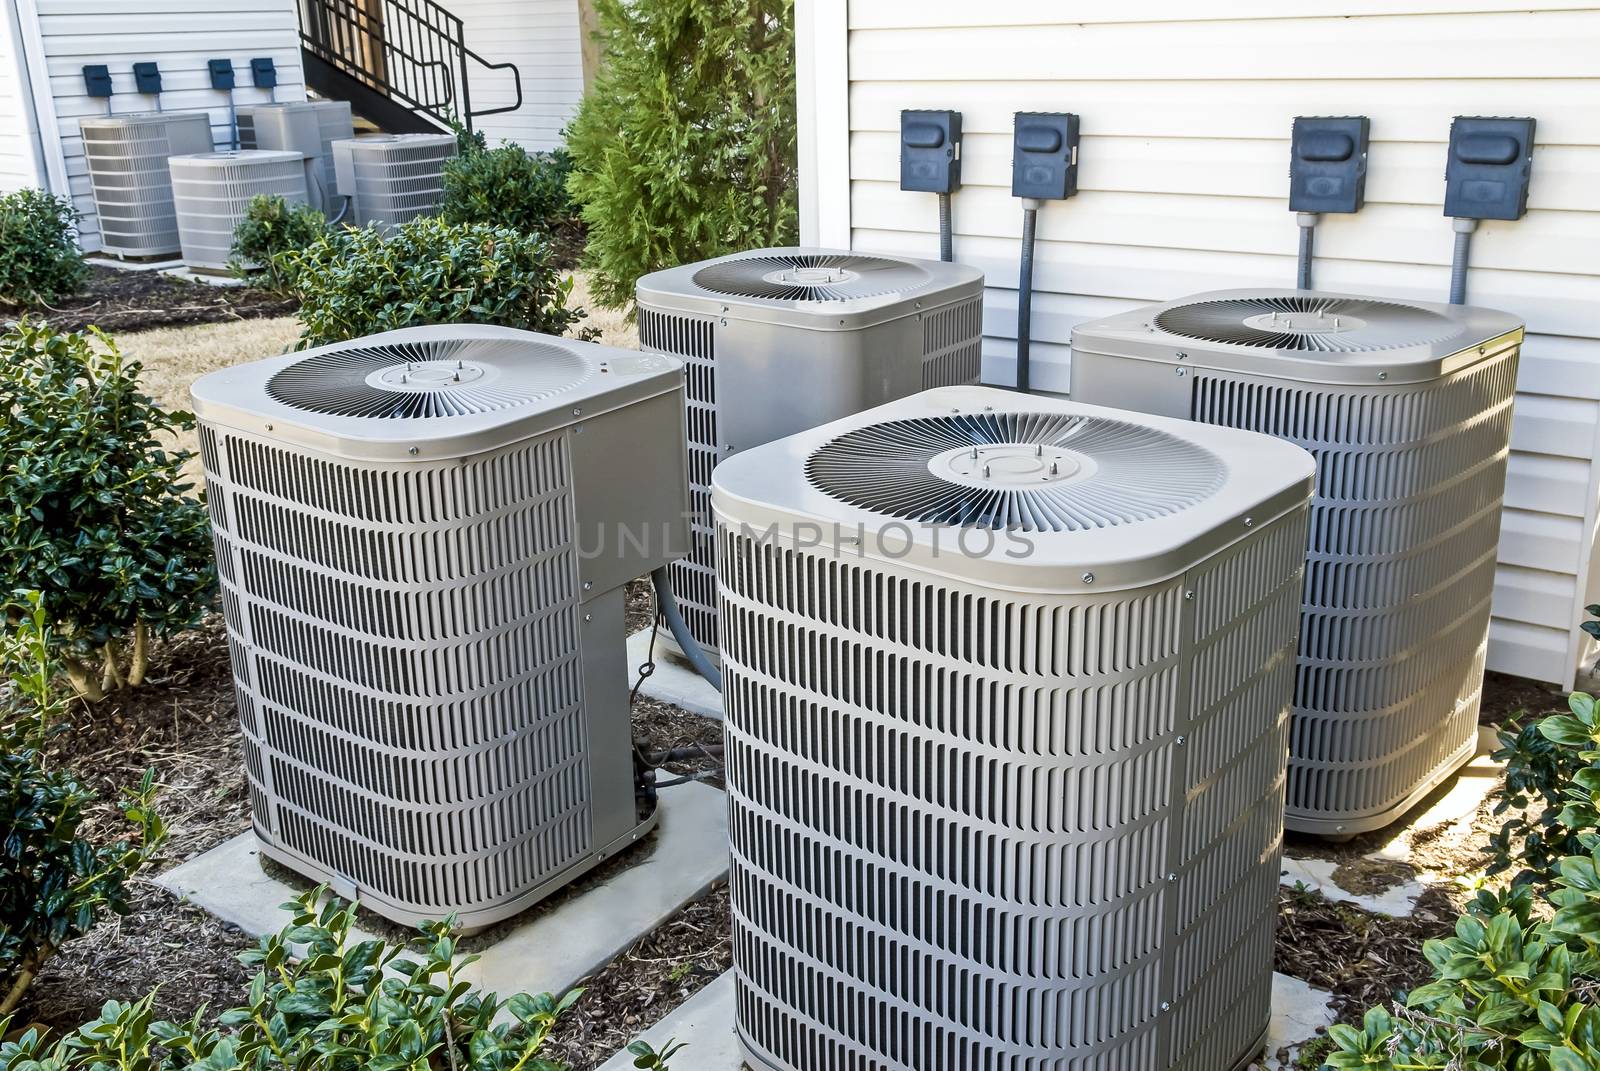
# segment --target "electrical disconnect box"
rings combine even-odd
[[[962,117],[960,112],[944,110],[906,110],[901,112],[901,190],[949,194],[960,188],[961,160]]]
[[[257,57],[251,59],[250,64],[253,85],[257,88],[268,89],[274,88],[278,85],[277,73],[273,59],[269,57]]]
[[[235,89],[235,73],[231,60],[224,58],[215,58],[208,60],[208,71],[212,88],[219,91]]]
[[[1518,220],[1526,213],[1536,120],[1529,118],[1478,117],[1456,117],[1451,126],[1444,215],[1467,219]]]
[[[160,94],[162,90],[162,80],[158,64],[153,61],[141,61],[133,64],[133,70],[137,92],[144,94]]]
[[[1370,121],[1366,116],[1353,117],[1296,117],[1292,129],[1289,207],[1291,211],[1318,213],[1353,213],[1362,208],[1367,167]]]
[[[92,98],[110,98],[113,94],[113,87],[109,68],[105,65],[86,65],[82,69],[86,95]]]
[[[1077,193],[1077,151],[1079,139],[1079,116],[1071,113],[1016,113],[1014,120],[1013,197],[1038,199],[1065,199]]]

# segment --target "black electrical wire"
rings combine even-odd
[[[720,671],[713,665],[691,633],[681,614],[672,591],[667,569],[663,566],[651,574],[656,596],[659,614],[666,620],[669,630],[692,666],[720,693],[722,689],[722,679]]]

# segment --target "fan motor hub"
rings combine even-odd
[[[394,391],[432,391],[453,389],[482,382],[488,373],[484,367],[470,362],[455,360],[432,360],[403,363],[375,370],[366,377],[366,383],[375,388]]]
[[[1366,327],[1367,321],[1347,314],[1322,311],[1267,312],[1246,318],[1243,322],[1246,326],[1262,331],[1301,334],[1328,334],[1356,330]]]
[[[981,488],[1010,487],[1022,489],[1066,482],[1089,474],[1094,463],[1084,456],[1058,446],[1033,443],[1004,443],[966,446],[936,454],[928,463],[929,471],[940,478],[960,485]]]
[[[770,272],[762,277],[765,282],[783,285],[802,286],[827,286],[845,284],[860,277],[857,273],[841,267],[813,266],[809,267],[786,267]]]

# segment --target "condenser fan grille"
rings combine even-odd
[[[1458,333],[1451,319],[1431,310],[1393,302],[1312,295],[1281,295],[1196,301],[1166,309],[1156,315],[1155,326],[1168,333],[1195,340],[1268,349],[1330,353],[1372,352],[1440,342]]]
[[[466,416],[507,409],[539,401],[575,387],[590,377],[589,365],[581,357],[559,346],[510,340],[462,339],[349,347],[308,357],[277,372],[266,385],[269,396],[289,406],[322,414],[381,419],[409,419]]]
[[[925,269],[913,264],[889,258],[842,254],[782,254],[753,256],[710,264],[695,273],[693,283],[706,291],[725,296],[787,301],[840,301],[906,293],[927,286],[931,278]]]
[[[901,519],[961,527],[1048,532],[1080,531],[1128,524],[1173,514],[1202,501],[1223,486],[1225,472],[1221,461],[1205,449],[1153,428],[1104,418],[1044,413],[982,413],[898,420],[852,431],[820,447],[807,462],[807,476],[817,489],[853,506]]]

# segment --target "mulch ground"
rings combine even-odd
[[[250,287],[215,286],[176,278],[154,271],[126,271],[93,265],[83,292],[50,305],[24,308],[0,305],[0,317],[13,320],[26,315],[61,330],[82,330],[92,325],[111,333],[289,315],[298,311],[297,300]]]

